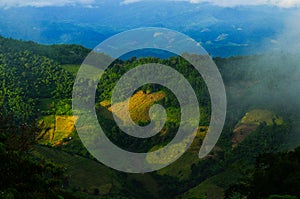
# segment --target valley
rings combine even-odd
[[[100,125],[104,123],[106,136],[117,145],[132,151],[144,152],[155,150],[168,144],[175,134],[180,122],[180,110],[177,99],[168,89],[158,85],[145,85],[137,90],[132,97],[111,106],[110,99],[115,82],[122,74],[138,65],[153,61],[171,66],[185,75],[194,88],[199,101],[200,115],[197,135],[188,151],[174,163],[158,171],[142,174],[132,174],[116,171],[98,162],[83,146],[75,128],[76,116],[72,116],[72,88],[79,65],[89,50],[77,45],[54,45],[46,46],[30,42],[25,42],[1,37],[0,56],[1,88],[0,92],[1,116],[1,136],[0,155],[7,165],[1,166],[1,179],[13,179],[17,176],[34,176],[46,183],[37,188],[34,181],[23,181],[22,177],[6,183],[1,182],[1,197],[20,196],[26,192],[29,197],[42,197],[45,193],[54,198],[210,198],[231,198],[237,195],[242,197],[257,193],[252,198],[269,198],[273,195],[291,195],[288,197],[299,197],[299,192],[296,188],[299,181],[297,177],[289,179],[293,182],[284,181],[286,188],[277,192],[270,188],[265,191],[252,192],[260,188],[255,186],[262,168],[258,162],[268,163],[271,158],[278,160],[278,170],[282,171],[279,181],[289,177],[295,172],[295,176],[299,175],[299,161],[292,163],[291,158],[299,158],[299,148],[295,150],[297,143],[292,145],[289,141],[299,124],[298,115],[299,105],[294,95],[299,86],[287,89],[286,85],[299,82],[298,69],[298,56],[291,54],[282,54],[272,55],[272,59],[266,55],[243,56],[226,58],[215,57],[214,59],[223,77],[228,96],[228,110],[226,123],[220,139],[211,153],[203,159],[198,159],[198,153],[208,128],[210,119],[210,100],[208,91],[203,81],[192,67],[181,57],[172,57],[163,59],[156,57],[151,59],[143,58],[127,60],[116,60],[100,80],[96,94],[95,107]],[[154,104],[164,105],[168,116],[166,123],[161,132],[152,138],[143,140],[133,139],[121,132],[113,120],[111,107],[115,106],[115,115],[122,119],[122,107],[129,102],[131,116],[134,122],[142,126],[149,123],[149,109]],[[264,181],[273,187],[272,180],[265,176]],[[292,167],[291,171],[285,169],[285,162]],[[22,159],[22,167],[13,163]],[[8,168],[13,169],[14,173],[4,171]],[[284,71],[280,69],[282,65],[286,66]],[[152,157],[151,161],[158,161]]]

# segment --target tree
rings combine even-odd
[[[0,168],[0,198],[57,198],[62,191],[61,187],[64,180],[63,169],[51,163],[48,163],[42,160],[37,159],[29,153],[31,148],[35,142],[35,136],[36,129],[30,125],[24,124],[20,126],[15,126],[9,122],[12,121],[7,117],[0,114],[0,157],[1,161]]]

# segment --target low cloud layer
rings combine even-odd
[[[300,11],[296,11],[292,13],[285,20],[285,26],[283,30],[277,35],[275,37],[266,39],[266,42],[264,42],[263,46],[268,50],[280,52],[296,53],[300,53],[300,20],[299,22],[300,15]]]
[[[19,7],[24,7],[29,6],[36,7],[55,6],[66,6],[81,5],[88,6],[96,2],[94,1],[96,0],[1,0],[0,3],[0,7],[4,8]]]
[[[244,5],[269,5],[281,7],[286,8],[296,7],[300,7],[300,0],[254,0],[250,1],[240,0],[227,0],[229,1],[223,0],[164,0],[167,1],[184,1],[192,3],[209,3],[220,6],[227,7],[232,7]],[[122,4],[127,4],[145,1],[162,1],[160,0],[123,0]]]

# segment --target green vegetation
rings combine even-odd
[[[231,186],[226,192],[227,198],[237,193],[242,196],[252,198],[298,198],[300,193],[299,188],[300,184],[299,183],[300,176],[299,167],[300,148],[296,148],[295,150],[288,152],[271,154],[271,153],[264,154],[259,156],[256,161],[255,166],[253,169],[253,175],[249,178],[243,179],[243,183],[237,183]]]
[[[204,181],[202,183],[183,194],[182,198],[209,198],[216,199],[223,198],[223,190],[221,187],[217,186],[218,181],[219,182],[221,174],[217,176],[215,176]],[[222,174],[227,177],[229,174],[227,173]]]
[[[268,110],[260,109],[255,109],[246,113],[235,127],[233,131],[233,136],[231,140],[232,142],[232,146],[235,147],[240,143],[261,125],[265,125],[269,126],[276,125],[282,125],[283,123],[283,118],[278,116],[274,113]]]
[[[78,155],[72,154],[67,153],[60,150],[54,150],[51,148],[40,146],[36,146],[33,150],[33,154],[41,159],[45,159],[63,167],[65,172],[69,177],[67,186],[76,189],[86,189],[86,192],[91,193],[97,188],[99,190],[99,194],[106,195],[112,193],[121,188],[121,184],[120,183],[114,175],[112,170],[105,166],[93,160]]]
[[[0,168],[0,198],[58,198],[65,194],[61,188],[64,183],[66,178],[62,168],[44,160],[40,160],[33,156],[27,153],[32,147],[35,142],[35,138],[38,128],[35,126],[30,126],[26,124],[22,124],[21,126],[14,126],[11,122],[11,118],[7,118],[0,114],[0,157],[1,161]]]
[[[38,44],[30,41],[24,42],[12,39],[7,39],[0,36],[0,54],[5,53],[12,53],[28,51],[32,54],[44,57],[47,57],[51,59],[60,64],[81,64],[89,52],[90,50],[78,45],[48,45],[50,46],[42,45]]]
[[[62,68],[71,73],[75,75],[76,75],[80,67],[80,65],[75,65],[65,64],[67,65],[62,65]]]
[[[152,151],[167,145],[177,132],[180,121],[180,110],[178,100],[168,88],[154,84],[145,85],[138,89],[130,99],[122,99],[113,105],[118,116],[122,119],[122,108],[129,100],[131,117],[137,124],[142,126],[149,123],[149,109],[154,104],[160,104],[166,108],[167,122],[160,133],[148,139],[140,139],[131,137],[121,131],[113,120],[110,100],[115,84],[124,73],[137,66],[148,63],[158,63],[171,66],[186,77],[194,89],[199,101],[200,114],[199,129],[192,145],[184,155],[171,165],[158,171],[144,174],[129,174],[113,170],[96,161],[83,146],[74,126],[76,118],[72,116],[71,94],[75,76],[81,63],[90,50],[74,45],[55,45],[47,46],[0,37],[0,102],[1,106],[0,129],[0,154],[2,163],[0,167],[0,198],[223,198],[299,198],[300,194],[298,189],[300,180],[299,175],[299,148],[291,151],[288,141],[300,124],[297,113],[300,109],[298,101],[294,101],[285,87],[277,84],[279,80],[287,85],[296,78],[277,74],[278,69],[284,65],[288,73],[292,74],[299,60],[292,55],[287,59],[282,55],[278,56],[276,64],[268,64],[268,56],[257,55],[244,57],[214,58],[223,76],[228,95],[228,109],[226,123],[220,139],[210,154],[202,159],[198,159],[198,153],[210,122],[210,98],[205,84],[195,69],[181,57],[172,57],[164,59],[152,58],[133,58],[127,61],[117,60],[105,71],[97,86],[95,106],[99,121],[109,139],[119,146],[130,151],[139,152]],[[148,161],[160,162],[169,159],[160,157],[148,157]],[[89,75],[96,79],[99,75],[93,67]],[[184,147],[184,143],[174,145],[174,149]]]

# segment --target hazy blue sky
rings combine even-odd
[[[119,3],[122,4],[127,4],[139,2],[144,1],[184,1],[192,3],[199,3],[208,2],[213,4],[216,5],[229,7],[241,5],[273,5],[286,8],[293,7],[299,7],[300,5],[300,0],[250,0],[252,1],[244,0],[116,0],[121,2]],[[5,8],[16,7],[33,6],[35,7],[54,6],[77,5],[90,6],[100,1],[105,1],[108,3],[113,1],[115,0],[109,0],[111,1],[105,0],[1,0],[0,3],[0,7]]]
[[[299,6],[300,4],[300,0],[250,0],[252,1],[246,0],[163,0],[166,1],[186,1],[192,3],[201,3],[208,2],[216,5],[223,6],[229,6],[229,7],[241,5],[273,5],[281,7],[292,7]],[[160,0],[123,0],[123,4],[127,4],[132,3],[143,1],[162,1]]]

